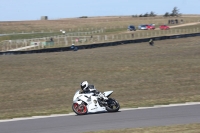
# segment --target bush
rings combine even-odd
[[[78,17],[81,18],[89,18],[86,16],[80,16],[82,17]]]

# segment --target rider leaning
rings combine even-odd
[[[95,89],[94,85],[88,85],[90,84],[86,81],[83,81],[80,85],[83,92],[81,93],[92,93],[96,96],[97,96],[101,99],[108,100],[108,98],[106,97],[100,92]]]

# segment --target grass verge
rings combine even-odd
[[[168,126],[155,127],[141,128],[136,128],[130,129],[132,128],[127,129],[113,130],[100,131],[92,132],[86,132],[89,133],[162,133],[160,132],[165,133],[199,133],[200,131],[200,123],[197,123],[193,124],[180,125]]]

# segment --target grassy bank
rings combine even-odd
[[[200,131],[200,123],[196,123],[198,124],[192,124],[182,125],[166,126],[156,127],[140,128],[127,129],[115,130],[98,131],[94,132],[86,132],[89,133],[162,133],[160,132],[165,133],[199,133]]]
[[[166,24],[168,24],[168,20],[171,19],[175,19],[182,20],[185,22],[183,23],[199,22],[200,17],[199,16],[191,17],[186,16],[178,17],[173,18],[173,17],[168,18],[162,17],[141,17],[121,16],[115,16],[111,17],[93,17],[84,19],[82,18],[72,18],[53,20],[43,21],[39,20],[27,21],[11,21],[5,22],[7,21],[1,21],[0,24],[0,34],[3,33],[22,32],[33,32],[31,31],[39,32],[41,31],[48,32],[51,30],[55,32],[55,31],[59,31],[61,29],[68,31],[69,29],[73,29],[75,31],[81,30],[82,31],[87,31],[88,29],[97,28],[103,28],[103,27],[108,29],[112,28],[113,29],[117,29],[121,27],[126,27],[131,24],[137,26],[141,24],[149,24],[153,23],[157,25]]]
[[[22,33],[22,32],[26,33],[39,32],[59,32],[61,29],[66,31],[67,32],[84,32],[93,31],[97,29],[105,29],[105,31],[109,33],[118,32],[122,32],[122,31],[127,29],[127,26],[132,24],[133,25],[137,26],[143,24],[156,24],[156,28],[157,27],[162,24],[168,24],[168,19],[173,19],[184,20],[184,23],[178,23],[181,24],[196,22],[199,22],[200,18],[199,16],[194,17],[190,17],[186,16],[175,18],[155,17],[142,17],[120,16],[116,16],[114,17],[96,17],[84,19],[80,18],[73,18],[63,19],[53,20],[43,21],[39,20],[27,21],[0,21],[0,34],[13,33],[13,32],[18,33]],[[175,25],[177,24],[172,24]]]
[[[67,113],[72,112],[71,107],[72,99],[75,91],[79,89],[79,85],[81,81],[86,80],[95,85],[98,90],[101,91],[114,90],[112,97],[116,98],[120,103],[122,107],[128,107],[149,106],[157,104],[162,104],[200,101],[200,52],[199,37],[193,37],[195,38],[172,39],[173,40],[156,41],[155,46],[151,46],[147,43],[130,44],[118,46],[93,49],[82,50],[76,52],[70,51],[68,52],[52,53],[18,55],[0,56],[0,60],[1,64],[0,69],[0,119],[38,115],[43,115],[59,113]]]

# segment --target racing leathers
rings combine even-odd
[[[95,89],[94,85],[88,85],[87,89],[84,90],[86,91],[81,92],[86,94],[90,93],[93,93],[93,96],[97,96],[101,99],[107,100],[109,99],[102,94],[102,93]]]

